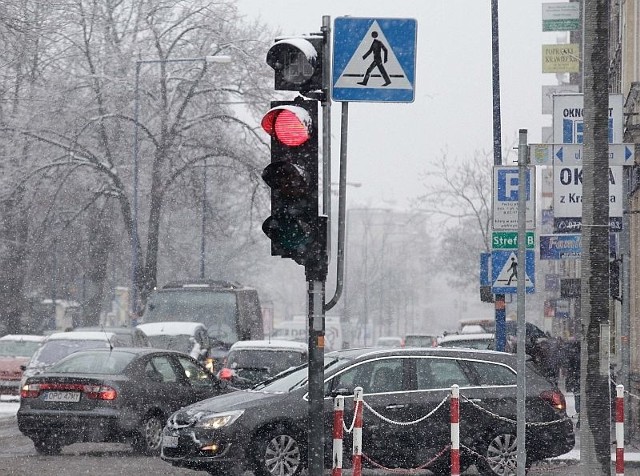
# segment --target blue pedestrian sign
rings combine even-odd
[[[367,18],[337,17],[334,23],[333,65],[332,96],[335,101],[388,102],[413,102],[415,97],[415,83],[417,28],[417,21],[413,19],[387,18]]]
[[[525,293],[535,293],[535,255],[534,250],[526,250],[524,276],[520,266],[518,266],[517,252],[513,250],[493,250],[491,254],[492,294],[517,294],[517,289],[518,279],[525,279]]]

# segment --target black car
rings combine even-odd
[[[507,474],[516,462],[516,355],[500,352],[437,348],[405,348],[401,349],[356,349],[327,353],[325,363],[324,406],[325,430],[325,466],[331,467],[331,432],[333,400],[336,395],[352,396],[356,386],[362,387],[364,394],[363,460],[389,468],[426,468],[436,474],[450,474],[450,414],[448,398],[452,384],[460,385],[461,403],[460,443],[462,469],[476,463],[483,474]],[[228,475],[242,469],[253,470],[256,475],[292,476],[299,473],[306,463],[306,439],[309,410],[306,366],[301,366],[260,384],[253,388],[205,400],[180,410],[171,416],[164,430],[161,458],[176,466],[209,471],[213,475]],[[527,464],[568,452],[574,445],[573,425],[566,413],[565,401],[561,392],[529,365],[527,369]],[[354,414],[350,398],[345,403],[345,426],[349,428]],[[345,431],[344,448],[351,448],[351,435]]]
[[[90,350],[77,352],[59,361],[42,374],[28,378],[21,390],[21,400],[17,415],[18,426],[21,432],[32,440],[39,454],[58,454],[63,446],[78,442],[130,442],[138,452],[146,454],[159,454],[162,429],[168,416],[179,408],[228,391],[227,383],[219,380],[189,356],[178,352],[146,348],[115,348]]]

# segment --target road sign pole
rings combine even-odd
[[[526,453],[525,448],[525,398],[526,394],[525,363],[525,352],[526,332],[525,317],[526,255],[526,178],[528,162],[527,129],[519,129],[518,164],[519,177],[518,186],[518,253],[517,263],[520,275],[517,280],[517,476],[525,476]]]

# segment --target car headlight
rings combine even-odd
[[[233,424],[244,412],[244,410],[238,410],[236,411],[231,411],[227,412],[206,414],[200,417],[199,421],[195,425],[196,427],[208,429],[218,429]]]

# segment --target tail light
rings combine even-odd
[[[117,391],[110,386],[98,385],[72,384],[66,383],[43,383],[39,384],[25,384],[21,389],[20,394],[21,398],[38,398],[42,392],[49,390],[54,391],[71,391],[84,393],[88,399],[99,400],[107,400],[109,401],[117,399]]]
[[[223,368],[219,371],[218,376],[218,378],[222,380],[230,380],[233,378],[234,372],[232,369],[227,368]]]
[[[564,395],[558,390],[547,390],[540,393],[540,398],[548,402],[554,409],[559,410],[566,410],[566,401]]]

